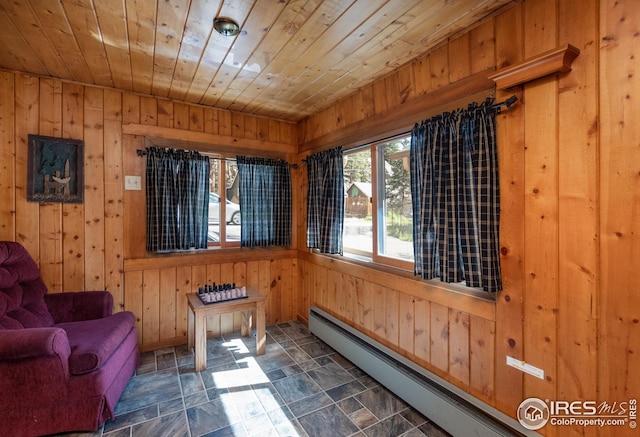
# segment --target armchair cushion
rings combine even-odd
[[[51,327],[55,323],[44,301],[44,295],[48,292],[41,278],[38,267],[25,249],[16,243],[12,244],[0,245],[0,329],[12,329],[46,327]]]
[[[62,323],[56,325],[57,328],[62,328],[66,333],[72,346],[69,361],[69,370],[72,375],[79,375],[93,371],[101,367],[121,344],[130,331],[135,322],[135,316],[130,312],[120,312],[105,318],[92,320]]]

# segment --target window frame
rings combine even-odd
[[[380,171],[384,172],[384,145],[395,140],[408,137],[410,138],[411,132],[407,131],[384,139],[378,140],[351,148],[344,151],[344,157],[350,154],[359,153],[367,150],[370,156],[371,162],[371,177],[372,191],[371,195],[372,211],[372,253],[352,248],[348,248],[345,244],[343,248],[344,257],[358,259],[365,262],[380,264],[412,272],[414,271],[414,260],[405,260],[381,254],[379,248],[383,246],[382,241],[384,237],[385,211],[385,202],[381,202],[380,199],[386,199],[384,193],[385,187],[381,182],[379,175]]]
[[[240,240],[236,241],[227,241],[227,234],[226,211],[227,194],[226,191],[226,167],[229,160],[235,160],[235,156],[231,156],[223,153],[209,152],[200,152],[213,160],[217,160],[219,163],[217,178],[217,183],[220,188],[219,193],[213,192],[210,187],[210,192],[218,195],[220,204],[219,209],[218,225],[219,227],[219,241],[208,241],[208,249],[217,249],[240,248],[241,244]]]

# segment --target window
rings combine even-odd
[[[375,143],[351,152],[344,151],[345,206],[344,243],[344,252],[356,256],[365,257],[374,261],[413,271],[413,240],[410,178],[408,168],[410,135],[406,134],[383,142]]]
[[[241,215],[239,203],[239,185],[237,164],[223,155],[207,154],[211,158],[208,231],[208,246],[231,247],[239,246],[241,231]]]

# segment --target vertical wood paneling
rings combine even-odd
[[[430,61],[430,71],[431,79],[430,84],[432,90],[449,85],[450,81],[449,76],[450,69],[449,64],[449,54],[447,45],[444,45],[435,50],[429,55]]]
[[[449,42],[448,46],[450,63],[449,61],[449,78],[451,82],[455,82],[470,75],[471,71],[471,59],[476,59],[477,55],[475,52],[471,57],[470,48],[469,33],[464,33]]]
[[[638,25],[640,18],[640,9],[634,1],[601,2],[599,11],[601,32],[600,53],[600,103],[601,131],[599,172],[600,176],[600,207],[601,261],[600,298],[598,304],[598,391],[601,397],[611,402],[637,398],[640,391],[640,380],[637,376],[637,371],[640,367],[640,353],[638,345],[640,330],[638,311],[640,307],[640,279],[636,272],[636,266],[640,265],[640,172],[640,149],[637,142],[640,137],[640,125],[636,118],[640,111],[638,64]],[[621,429],[619,435],[637,435],[637,430]]]
[[[158,100],[153,98],[147,97],[140,97],[140,120],[141,124],[154,126],[158,124]]]
[[[449,371],[449,309],[442,305],[435,303],[431,303],[430,310],[430,363],[438,369],[445,373]]]
[[[16,74],[15,79],[15,191],[15,240],[22,244],[35,260],[39,263],[39,207],[37,202],[27,202],[27,186],[28,134],[37,132],[38,126],[38,98],[39,84],[36,78]]]
[[[144,344],[142,319],[143,321],[144,307],[143,297],[144,291],[144,280],[142,271],[132,271],[126,273],[124,278],[127,292],[124,297],[124,308],[136,315],[136,326],[139,344]]]
[[[84,95],[84,130],[83,135],[85,147],[85,175],[84,226],[85,230],[84,247],[85,275],[84,289],[101,290],[105,288],[105,230],[104,219],[105,215],[104,200],[104,142],[104,112],[103,90],[96,88],[87,88]]]
[[[15,135],[15,104],[16,100],[14,94],[15,89],[14,82],[14,75],[7,72],[0,72],[0,144],[3,144],[0,148],[0,203],[6,207],[0,208],[0,239],[10,241],[15,239],[15,198],[16,194],[15,183],[16,166]]]
[[[430,364],[431,336],[431,303],[427,300],[416,298],[414,302],[414,309],[415,313],[414,318],[414,347],[413,351],[417,362],[425,367]]]
[[[233,263],[224,263],[220,265],[220,270],[218,282],[223,284],[228,283],[230,284],[234,282],[234,270]],[[224,314],[220,316],[220,333],[226,333],[234,331],[234,314]]]
[[[401,349],[413,354],[414,349],[415,329],[414,317],[415,313],[414,302],[414,297],[404,293],[398,293],[398,335],[398,345]]]
[[[83,204],[64,203],[62,207],[63,221],[63,273],[64,281],[63,285],[65,291],[80,291],[85,289],[85,261],[86,257],[84,244],[85,238],[84,219],[85,209]],[[83,140],[84,108],[84,87],[75,84],[63,83],[62,90],[62,97],[63,137],[68,138]]]
[[[176,328],[175,337],[183,337],[187,336],[187,300],[186,295],[193,292],[197,292],[197,288],[194,289],[192,281],[192,270],[191,266],[180,266],[176,268],[176,306],[175,310]]]
[[[177,273],[175,268],[168,268],[166,269],[161,269],[159,277],[160,281],[159,294],[159,312],[158,317],[160,325],[159,341],[176,338],[176,326],[177,306],[176,298],[177,290]]]
[[[496,377],[493,356],[495,349],[495,323],[472,315],[469,320],[469,356],[470,360],[469,371],[470,392],[472,394],[490,405],[494,405],[495,381]]]
[[[571,314],[571,317],[558,317],[558,364],[557,375],[559,382],[557,395],[559,399],[598,399],[597,386],[592,382],[597,380],[597,326],[598,234],[597,197],[598,173],[597,169],[598,131],[597,98],[588,85],[596,82],[597,48],[594,43],[597,39],[597,6],[595,2],[574,1],[558,2],[558,15],[561,19],[559,40],[580,43],[580,56],[573,62],[571,75],[560,76],[558,101],[559,121],[559,243],[559,281],[558,314]],[[563,435],[596,435],[596,427],[575,426],[563,428]]]
[[[173,106],[174,109],[173,114],[173,120],[174,122],[173,127],[177,129],[183,129],[188,130],[190,125],[189,108],[190,105],[182,103],[174,103]]]
[[[201,285],[209,285],[214,282],[221,283],[221,264],[210,264],[206,266],[206,281]],[[221,317],[222,316],[218,315],[207,317],[207,329],[208,335],[215,337],[221,335]]]
[[[507,414],[513,414],[514,409],[524,399],[523,386],[523,373],[517,369],[506,365],[506,356],[524,360],[523,323],[523,303],[524,273],[523,269],[525,224],[524,219],[525,148],[524,141],[524,116],[525,106],[521,104],[497,118],[497,135],[500,176],[501,213],[500,233],[501,255],[501,265],[503,276],[503,291],[497,296],[496,307],[495,374],[495,389],[496,407]],[[522,4],[515,6],[496,18],[497,65],[503,67],[514,64],[523,58]],[[497,99],[503,100],[513,94],[513,90],[497,91]],[[522,92],[517,95],[522,102]]]
[[[468,390],[470,369],[469,364],[469,338],[470,334],[469,323],[469,315],[451,308],[449,310],[449,367],[448,371],[450,376],[454,378],[464,387]]]
[[[558,86],[556,77],[547,77],[525,85],[525,193],[525,241],[539,243],[525,245],[524,332],[524,361],[544,370],[544,380],[525,374],[525,396],[551,400],[556,398],[557,310],[558,276],[558,125],[557,98]],[[557,30],[555,0],[544,1],[524,4],[525,58],[555,47]]]
[[[282,321],[280,318],[280,310],[282,299],[282,260],[276,259],[270,261],[270,287],[268,305],[268,311],[271,316],[272,323],[278,323]]]
[[[40,203],[39,214],[40,220],[39,224],[40,240],[40,269],[43,280],[50,292],[61,292],[63,286],[62,259],[62,203]],[[52,79],[40,79],[39,118],[39,134],[47,136],[60,137],[62,124],[62,85],[60,81]]]
[[[160,321],[159,317],[160,299],[160,270],[145,270],[142,276],[143,281],[142,284],[142,335],[143,343],[153,343],[160,341]]]
[[[494,67],[496,63],[495,54],[495,24],[492,19],[486,21],[468,32],[469,36],[470,61],[471,75]]]
[[[128,309],[125,302],[124,281],[122,270],[122,265],[124,258],[124,239],[123,235],[124,223],[123,200],[123,168],[122,115],[122,94],[116,91],[104,90],[103,100],[104,104],[104,196],[105,260],[105,287],[114,297],[115,310]],[[139,317],[139,313],[134,313]]]

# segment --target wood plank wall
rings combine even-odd
[[[581,49],[570,73],[542,78],[496,94],[498,101],[516,93],[521,103],[497,117],[502,201],[501,244],[504,289],[493,303],[447,291],[393,271],[374,269],[344,260],[307,253],[301,257],[301,318],[309,305],[317,305],[514,418],[520,401],[531,398],[625,403],[640,396],[640,379],[633,375],[640,366],[639,281],[635,266],[640,265],[640,170],[639,125],[635,120],[640,112],[637,34],[640,10],[634,1],[524,0],[452,39],[431,53],[300,123],[301,157],[321,148],[324,140],[334,146],[342,131],[352,146],[350,124],[366,130],[366,118],[389,114],[418,98],[427,101],[429,94],[488,68],[500,69],[566,43]],[[539,431],[546,435],[638,435],[632,427],[547,426]],[[509,355],[545,370],[542,380],[505,365]]]
[[[137,156],[136,149],[145,147],[145,131],[182,140],[180,144],[206,150],[224,149],[227,153],[259,154],[271,149],[284,158],[296,158],[296,128],[292,123],[95,87],[0,71],[0,240],[17,241],[24,245],[39,265],[45,282],[51,292],[108,289],[114,296],[115,310],[128,309],[136,313],[141,346],[144,350],[185,342],[186,326],[186,308],[185,293],[197,290],[199,284],[211,281],[252,285],[267,295],[267,322],[271,324],[295,319],[294,291],[298,275],[296,251],[209,251],[205,254],[153,258],[145,252],[144,185],[142,191],[123,191],[124,175],[141,176],[144,184],[144,159]],[[26,201],[28,134],[36,134],[81,139],[85,142],[85,199],[82,204],[36,203]],[[239,328],[239,321],[233,316],[209,320],[209,328],[213,334]],[[126,134],[133,126],[138,134]],[[195,143],[210,140],[209,144]]]

